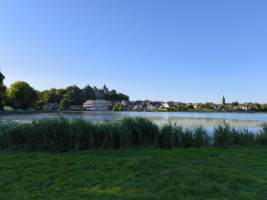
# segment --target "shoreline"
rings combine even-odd
[[[198,110],[180,111],[160,111],[144,110],[136,111],[130,110],[116,111],[108,110],[111,112],[158,112],[181,113],[235,113],[254,114],[267,114],[267,112],[263,112],[247,111],[212,111]],[[22,111],[0,111],[0,116],[7,115],[14,115],[27,114],[46,113],[51,113],[70,112],[100,112],[98,111],[93,111],[81,109],[70,109],[68,110],[45,110],[27,111],[28,110]]]

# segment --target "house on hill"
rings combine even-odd
[[[95,85],[93,88],[93,89],[95,93],[95,94],[97,97],[97,99],[103,99],[105,94],[109,94],[109,90],[108,89],[105,85],[105,83],[102,89],[99,88],[98,90]]]

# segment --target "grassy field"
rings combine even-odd
[[[225,199],[267,199],[267,149],[263,146],[254,145],[253,147],[242,147],[220,148],[207,147],[203,148],[175,148],[171,150],[167,149],[147,148],[137,148],[125,150],[121,149],[113,150],[92,150],[61,153],[34,152],[16,151],[0,151],[0,199],[16,199],[20,200],[27,199],[124,199]],[[163,170],[170,170],[170,173],[158,175]]]

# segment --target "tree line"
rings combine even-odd
[[[175,106],[171,106],[168,108],[162,106],[162,110],[173,111],[184,111],[196,109],[195,107],[191,104],[180,104],[182,105]],[[248,104],[253,106],[253,110],[258,112],[262,111],[267,112],[267,104],[260,104],[256,102],[254,103],[250,102],[246,103],[245,101],[245,104]],[[201,104],[199,108],[197,108],[197,109],[208,110],[215,110],[214,104],[211,102],[207,102],[202,104]],[[236,101],[228,105],[227,106],[229,106],[232,108],[239,105],[240,104]],[[219,105],[219,110],[225,110],[226,108],[226,107],[225,105],[221,105],[220,107]]]
[[[4,106],[10,106],[16,109],[24,109],[35,108],[39,110],[44,109],[45,104],[58,102],[63,108],[67,108],[71,105],[81,105],[87,100],[95,100],[97,97],[92,87],[87,85],[82,89],[75,85],[68,87],[64,89],[60,89],[52,88],[48,90],[40,91],[36,90],[32,87],[25,81],[18,81],[14,83],[8,89],[3,82],[5,77],[0,71],[0,110],[2,110]],[[120,93],[117,94],[116,90],[111,90],[110,94],[105,94],[104,97],[105,100],[129,100],[129,97],[127,95]]]

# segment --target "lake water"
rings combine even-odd
[[[53,113],[41,113],[25,114],[0,116],[0,121],[13,120],[22,123],[29,122],[33,120],[45,117],[49,118],[53,117],[57,117],[61,115],[65,116],[71,119],[78,117],[82,117],[86,119],[86,120],[97,121],[111,120],[111,121],[120,119],[124,117],[130,117],[139,116],[146,117],[153,120],[156,123],[160,125],[170,122],[176,123],[183,126],[185,128],[192,128],[190,127],[201,125],[206,128],[211,130],[219,124],[228,124],[232,127],[239,129],[248,129],[253,132],[257,132],[261,129],[259,124],[267,123],[267,114],[243,113],[204,113],[182,112],[129,112],[125,111],[121,112],[103,111],[65,111],[67,112]]]

